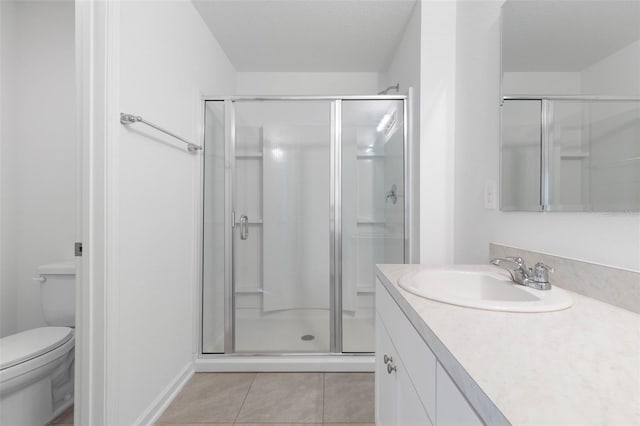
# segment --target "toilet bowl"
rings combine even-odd
[[[0,343],[0,425],[40,426],[47,423],[73,403],[75,333],[73,328],[75,317],[74,313],[75,293],[75,265],[71,262],[64,262],[38,267],[42,284],[42,299],[45,321],[52,326],[31,329],[1,338]]]

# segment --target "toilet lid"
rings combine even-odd
[[[60,346],[69,340],[73,336],[73,332],[72,328],[66,327],[41,327],[14,334],[0,339],[0,370],[4,369],[37,357],[54,349]]]

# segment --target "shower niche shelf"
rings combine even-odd
[[[576,151],[574,152],[568,151],[560,154],[560,159],[563,160],[581,160],[588,159],[591,155],[588,153]]]
[[[239,286],[235,288],[235,293],[240,294],[262,294],[264,293],[261,282],[260,284],[250,285],[245,285]]]
[[[375,287],[370,285],[359,284],[356,288],[358,294],[374,294],[375,292]]]
[[[359,160],[378,159],[384,159],[386,156],[386,154],[366,153],[358,153],[355,157]]]
[[[263,157],[263,153],[261,152],[244,152],[240,153],[236,153],[235,158],[238,159],[262,159]]]
[[[357,224],[367,225],[368,224],[372,224],[374,225],[379,224],[383,224],[387,223],[383,220],[381,219],[361,218],[358,218],[356,221]]]

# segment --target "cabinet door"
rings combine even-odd
[[[387,370],[387,365],[384,361],[384,356],[392,358],[397,358],[394,348],[384,325],[380,319],[379,315],[376,314],[376,349],[375,388],[376,394],[375,399],[376,425],[381,426],[396,425],[397,415],[397,378],[396,374],[390,374]]]
[[[376,278],[376,308],[392,339],[394,347],[400,355],[415,388],[422,401],[427,412],[432,419],[435,417],[436,393],[436,358],[417,331],[384,287],[380,280]]]
[[[376,382],[376,413],[377,425],[382,426],[392,425],[405,426],[428,426],[432,424],[415,389],[407,371],[395,348],[385,327],[379,316],[376,316],[376,370],[375,374]],[[388,358],[385,364],[385,354]]]
[[[438,426],[443,425],[454,425],[458,426],[473,425],[482,425],[482,422],[465,398],[443,368],[438,361],[437,366],[437,388],[436,423]]]
[[[396,365],[397,385],[397,425],[402,426],[430,426],[432,423],[411,381],[403,364],[399,361]]]

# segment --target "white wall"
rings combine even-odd
[[[493,239],[493,226],[498,212],[484,209],[484,190],[487,180],[499,187],[499,121],[500,31],[499,22],[501,2],[480,1],[458,3],[457,28],[456,112],[455,235],[455,263],[483,263],[488,261],[488,245]]]
[[[378,80],[379,76],[377,72],[238,72],[237,77],[236,94],[241,95],[367,95],[376,94],[378,90]]]
[[[15,280],[11,266],[14,262],[13,251],[6,249],[10,239],[9,235],[10,211],[8,201],[13,198],[12,186],[8,185],[9,179],[13,172],[10,168],[13,163],[6,160],[8,151],[5,145],[9,134],[7,111],[11,109],[11,100],[13,96],[14,62],[14,50],[9,47],[14,45],[16,16],[15,2],[0,2],[0,337],[10,334],[17,329],[15,305],[17,287],[13,284]]]
[[[456,2],[424,1],[421,10],[420,95],[420,248],[420,262],[428,264],[444,264],[453,262],[454,248],[453,243],[454,221],[454,148],[456,141],[455,115],[456,93]]]
[[[420,236],[419,196],[420,192],[420,109],[421,23],[422,18],[421,7],[421,2],[417,2],[401,39],[395,50],[395,54],[386,71],[380,74],[379,85],[379,92],[390,86],[400,83],[400,93],[407,93],[409,87],[413,88],[410,108],[414,118],[411,129],[414,138],[409,149],[409,155],[411,159],[412,198],[414,202],[414,208],[410,213],[410,227],[411,235]],[[416,263],[420,261],[420,242],[418,236],[412,240],[411,250],[412,254],[411,261]]]
[[[379,91],[383,90],[389,86],[400,82],[400,90],[403,94],[411,86],[417,89],[420,87],[420,57],[421,27],[422,13],[421,2],[417,2],[410,17],[403,34],[398,44],[394,49],[395,53],[390,62],[386,71],[380,74],[379,83]],[[391,90],[390,94],[395,93]]]
[[[2,221],[1,227],[2,261],[2,293],[1,336],[43,325],[39,284],[31,279],[35,274],[37,265],[73,258],[73,245],[76,228],[76,199],[77,163],[75,134],[74,5],[72,1],[49,2],[2,2],[3,15],[2,30],[3,79],[2,108]]]
[[[107,261],[111,272],[108,309],[109,353],[107,374],[110,379],[107,424],[132,424],[145,421],[157,402],[184,373],[189,371],[194,354],[194,311],[198,309],[196,299],[198,225],[196,221],[201,191],[200,156],[187,153],[182,144],[138,123],[128,129],[120,125],[111,146],[107,173],[110,177],[108,195],[113,211],[109,224],[110,256]],[[118,50],[119,72],[118,103],[121,111],[137,114],[199,144],[200,95],[227,95],[235,90],[235,70],[189,0],[166,2],[120,2],[119,7],[119,43]]]
[[[502,92],[504,96],[511,95],[577,95],[581,94],[581,78],[582,76],[580,72],[503,72],[503,87]]]
[[[640,214],[580,213],[545,213],[503,212],[483,209],[484,184],[487,180],[498,182],[499,174],[499,110],[497,106],[499,94],[499,24],[500,2],[458,2],[457,40],[456,107],[456,136],[455,263],[487,262],[488,258],[488,243],[494,242],[562,256],[640,271]]]
[[[596,63],[586,68],[582,72],[582,79],[583,93],[598,95],[619,96],[640,96],[640,39],[634,42]]]
[[[637,40],[608,56],[580,71],[572,72],[504,72],[503,77],[503,94],[508,95],[519,94],[574,95],[635,96],[640,96],[640,40]]]

